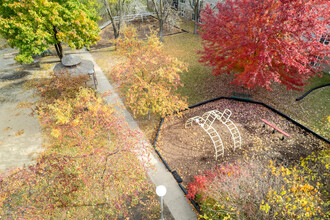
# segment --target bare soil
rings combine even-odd
[[[184,112],[182,117],[174,116],[167,117],[163,123],[156,147],[161,153],[165,160],[173,170],[177,171],[183,179],[185,185],[194,179],[193,177],[220,164],[246,160],[258,160],[263,163],[267,163],[272,160],[283,165],[291,165],[297,162],[301,157],[305,157],[316,151],[330,147],[329,144],[319,139],[310,133],[270,110],[260,105],[231,100],[219,100]],[[222,113],[225,109],[229,109],[233,112],[230,118],[235,124],[239,130],[242,138],[242,144],[241,148],[234,151],[233,143],[229,130],[220,122],[217,119],[212,126],[217,130],[222,140],[224,147],[224,155],[215,160],[215,151],[214,146],[209,136],[202,128],[197,125],[185,129],[185,122],[190,118],[196,116],[202,116],[205,112],[216,109]],[[261,119],[264,119],[281,129],[291,136],[282,140],[283,135],[278,132],[273,133],[273,129],[267,125],[264,127]]]
[[[137,36],[140,39],[144,39],[153,31],[157,31],[158,33],[159,28],[159,24],[157,19],[155,17],[151,16],[146,16],[148,17],[140,18],[135,18],[134,20],[125,22],[125,25],[131,25],[135,27]],[[101,39],[100,39],[96,45],[91,46],[91,49],[98,49],[112,46],[111,40],[115,39],[114,38],[114,34],[112,24],[110,24],[103,29],[102,29],[99,35]],[[163,31],[163,36],[171,35],[173,34],[182,33],[183,31],[179,28],[164,24]]]

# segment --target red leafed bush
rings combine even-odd
[[[205,176],[196,176],[194,177],[195,181],[193,182],[188,184],[189,191],[187,195],[187,198],[190,199],[194,199],[196,195],[199,191],[200,190],[204,190],[206,187],[207,181],[207,177]]]
[[[237,178],[239,174],[240,176],[241,170],[238,164],[228,164],[226,165],[221,165],[217,167],[213,170],[209,170],[204,172],[204,175],[199,175],[194,177],[195,181],[188,183],[188,191],[187,198],[190,199],[195,199],[196,194],[198,194],[202,195],[200,199],[204,200],[205,196],[200,193],[205,190],[206,190],[208,185],[212,183],[216,178],[223,178],[227,176]]]

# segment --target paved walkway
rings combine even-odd
[[[30,164],[32,159],[37,154],[33,154],[43,150],[42,145],[42,136],[40,132],[40,128],[38,119],[29,115],[32,111],[28,108],[17,108],[18,104],[24,101],[31,101],[32,94],[32,90],[27,90],[22,87],[24,80],[29,80],[32,76],[32,71],[20,71],[16,70],[21,66],[16,64],[14,58],[16,50],[9,48],[7,48],[0,51],[0,173],[5,170]]]
[[[184,196],[184,194],[173,177],[171,173],[167,170],[162,162],[161,162],[154,152],[151,156],[151,160],[155,167],[155,171],[149,172],[149,176],[152,182],[156,185],[164,185],[167,189],[167,193],[164,197],[164,201],[172,215],[176,220],[192,220],[197,218],[192,206],[188,202],[188,201]],[[81,50],[79,55],[83,59],[91,60],[94,64],[95,69],[96,77],[98,81],[98,85],[97,90],[101,93],[108,91],[113,91],[112,95],[105,98],[109,104],[114,104],[116,103],[120,105],[116,108],[120,113],[120,115],[124,116],[127,122],[132,129],[140,130],[138,125],[126,109],[123,104],[118,95],[113,88],[99,66],[95,62],[91,54],[85,50]]]

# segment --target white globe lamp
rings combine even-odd
[[[163,198],[166,194],[167,191],[165,186],[164,185],[160,185],[156,187],[156,193],[161,199],[161,220],[164,220],[163,213]]]

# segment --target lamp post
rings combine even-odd
[[[164,220],[163,213],[163,197],[165,196],[166,192],[166,187],[164,185],[160,185],[156,187],[156,193],[159,197],[160,195],[161,201],[161,220]]]

